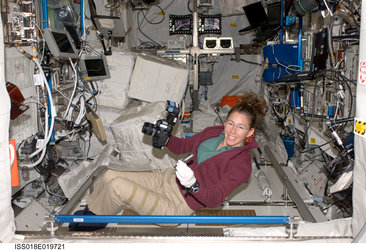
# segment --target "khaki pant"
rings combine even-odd
[[[98,186],[87,199],[88,209],[98,215],[112,215],[117,214],[122,208],[129,208],[141,215],[190,215],[195,212],[188,206],[179,190],[175,180],[175,175],[173,169],[169,168],[163,172],[154,171],[138,172],[124,172],[109,170],[104,174]]]

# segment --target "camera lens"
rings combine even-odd
[[[151,123],[147,122],[145,122],[142,128],[142,132],[145,134],[150,136],[154,134],[156,130],[155,125]]]

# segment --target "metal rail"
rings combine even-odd
[[[298,193],[285,172],[281,167],[270,149],[266,144],[265,149],[265,151],[273,165],[274,168],[280,179],[283,183],[287,189],[292,200],[294,201],[298,208],[301,216],[306,221],[315,223],[317,221],[316,220],[306,205],[301,197]]]

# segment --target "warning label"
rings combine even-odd
[[[354,132],[359,135],[366,136],[365,134],[366,128],[366,122],[361,121],[357,119],[355,119],[355,121]]]
[[[361,84],[366,84],[366,62],[363,60],[360,61],[359,70],[359,79]]]

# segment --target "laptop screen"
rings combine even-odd
[[[328,33],[327,29],[323,29],[325,30],[314,34],[313,43],[313,47],[311,61],[311,72],[317,71],[320,70],[325,70],[327,66],[328,52]]]
[[[265,25],[269,22],[268,21],[267,15],[263,6],[261,2],[255,2],[257,3],[250,4],[243,7],[245,13],[247,17],[249,23],[252,28],[257,28],[261,26]]]
[[[278,25],[279,27],[281,20],[281,4],[280,2],[276,2],[276,3],[269,4],[267,8],[268,23],[270,26],[274,26]]]

